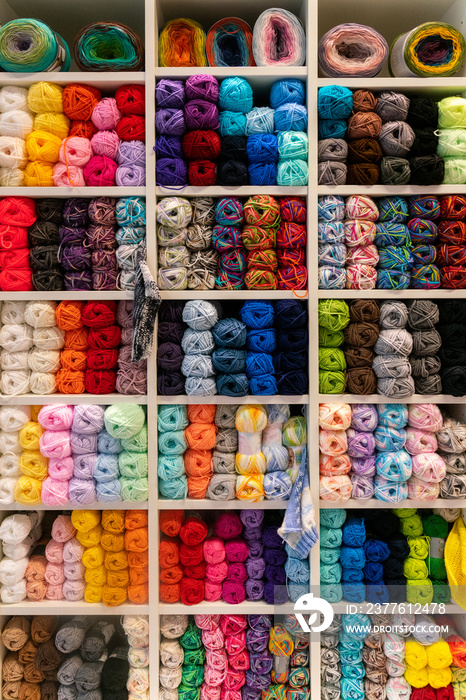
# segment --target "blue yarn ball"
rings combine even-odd
[[[413,289],[438,288],[441,286],[440,270],[436,265],[429,264],[431,265],[414,266],[411,270],[411,286]]]
[[[265,495],[267,500],[288,500],[292,489],[292,484],[289,476],[286,472],[278,471],[264,474],[263,484]],[[305,561],[301,561],[297,559],[288,559],[288,562],[293,561],[297,563],[295,567],[297,569],[299,564],[305,565],[309,563]],[[294,582],[302,583],[309,579],[308,578],[301,581],[299,579]]]
[[[379,222],[403,222],[408,219],[409,214],[408,211],[408,200],[400,196],[396,195],[394,196],[381,198],[378,202],[377,205],[379,212]]]
[[[266,133],[268,134],[255,134],[248,137],[247,144],[247,155],[250,163],[274,163],[278,161],[278,140],[276,135]]]
[[[378,475],[383,477],[389,481],[398,482],[405,482],[412,475],[412,460],[410,455],[404,450],[400,450],[393,452],[382,452],[377,454],[376,461],[376,470]]]
[[[362,680],[365,676],[365,670],[363,664],[342,664],[342,677],[347,679]]]
[[[309,593],[309,584],[300,584],[289,581],[287,584],[287,589],[291,602],[296,603],[301,596]]]
[[[349,635],[342,629],[340,629],[339,634],[339,638],[338,649],[345,652],[361,652],[364,646],[363,640],[356,639]],[[360,663],[355,656],[354,661],[356,663]],[[348,659],[344,658],[344,663],[348,663]]]
[[[276,108],[286,103],[294,103],[303,105],[305,101],[305,86],[302,81],[295,79],[284,79],[278,81],[273,84],[270,93],[270,103],[271,107]]]
[[[321,510],[320,517],[320,522],[321,526],[322,526],[334,529],[341,528],[346,520],[347,514],[344,509],[328,508]]]
[[[342,628],[351,638],[356,639],[364,640],[370,632],[372,623],[370,617],[361,613],[357,613],[353,614],[342,614]]]
[[[397,404],[388,403],[384,404],[378,404],[377,406],[379,425],[387,426],[389,428],[398,428],[396,429],[404,428],[408,422],[408,409],[406,405],[402,404]]]
[[[276,333],[275,329],[269,328],[268,329],[252,330],[247,334],[247,350],[251,352],[266,353],[272,354],[276,348]]]
[[[366,562],[366,560],[363,548],[359,547],[350,547],[346,545],[342,545],[340,552],[340,562],[344,568],[363,568]]]
[[[318,99],[317,104],[318,114],[321,119],[349,119],[353,108],[353,95],[351,90],[345,87],[337,85],[330,85],[319,88],[318,93]]]
[[[377,271],[377,278],[376,289],[408,289],[410,284],[411,275],[410,274],[401,270],[395,270],[381,269]]]
[[[325,600],[331,603],[336,603],[340,602],[343,598],[343,589],[341,584],[321,584],[320,589],[320,596]],[[306,587],[309,588],[309,586]]]
[[[238,374],[246,372],[246,351],[234,348],[217,348],[212,355],[212,361],[214,368],[217,372]]]
[[[372,561],[371,562],[367,562],[364,568],[364,574],[366,582],[377,583],[383,583],[383,567],[381,563]]]
[[[256,107],[246,114],[246,120],[245,133],[247,137],[256,134],[263,134],[267,133],[272,134],[274,131],[274,116],[275,110],[268,107]]]
[[[250,85],[246,79],[236,76],[225,78],[220,84],[219,89],[218,105],[220,110],[247,113],[253,108],[253,91]]]
[[[249,383],[246,375],[241,373],[237,374],[226,373],[217,375],[216,381],[217,383],[217,391],[219,395],[237,397],[247,396],[249,392]]]
[[[157,473],[160,479],[167,480],[174,478],[177,478],[185,474],[184,460],[182,455],[165,455],[159,453],[157,461]]]
[[[275,371],[272,356],[267,353],[247,353],[246,364],[246,372],[250,380],[253,377],[259,377],[262,375],[273,375]]]
[[[108,454],[102,453],[97,456],[97,458],[94,470],[94,478],[96,482],[103,483],[112,481],[118,478],[119,474],[118,459],[115,454]]]
[[[168,480],[158,479],[159,492],[162,497],[171,500],[183,500],[187,498],[187,479],[185,475]]]
[[[289,456],[287,448],[282,445],[275,445],[271,446],[263,445],[262,451],[266,460],[266,470],[269,474],[271,472],[284,471],[288,468]]]
[[[323,222],[329,223],[330,222],[342,222],[345,218],[345,201],[343,197],[336,195],[326,195],[318,198],[318,219]]]
[[[383,584],[383,581],[378,583],[373,583],[366,585],[366,601],[370,603],[379,604],[384,604],[389,602],[390,600],[389,592],[387,586]]]
[[[318,139],[322,140],[330,138],[341,139],[345,139],[347,132],[347,123],[345,120],[329,119],[324,120],[320,119],[318,125]]]
[[[374,243],[379,247],[384,247],[393,245],[396,246],[406,246],[410,244],[411,240],[409,231],[406,225],[402,223],[390,222],[385,223],[376,223],[376,233]]]
[[[332,266],[319,266],[318,275],[318,283],[319,289],[345,289],[347,278],[345,268]]]
[[[263,374],[265,375],[255,376],[250,378],[249,383],[250,391],[252,395],[262,395],[266,396],[278,394],[276,379],[274,375],[267,375]]]
[[[340,659],[341,663],[345,663],[358,664],[362,662],[362,646],[357,647],[353,644],[343,643],[340,642],[338,645],[338,649],[340,653]],[[342,633],[340,630],[339,636],[342,637]]]
[[[436,258],[437,251],[436,246],[427,244],[421,244],[413,247],[411,250],[413,265],[417,267],[422,266],[429,265],[435,262]]]
[[[97,500],[101,502],[110,502],[121,501],[121,485],[119,479],[114,479],[105,483],[100,482],[96,484],[96,488]]]
[[[275,110],[274,121],[275,131],[307,131],[308,119],[307,109],[302,105],[291,103],[283,104]]]
[[[264,162],[265,163],[253,163],[248,166],[249,179],[250,185],[257,186],[275,186],[277,183],[277,171],[278,173],[277,163],[273,162],[268,163]]]
[[[381,452],[393,452],[404,448],[406,440],[406,431],[403,429],[399,429],[388,427],[384,425],[379,425],[375,431],[374,434],[376,449]]]
[[[268,301],[256,300],[245,301],[240,311],[240,315],[241,319],[249,329],[259,330],[269,328],[274,325],[274,307],[272,303]]]
[[[382,562],[386,560],[390,555],[390,550],[388,546],[384,541],[373,538],[369,538],[364,544],[364,552],[367,562]]]
[[[344,597],[346,601],[351,602],[360,603],[365,600],[365,585],[356,583],[343,583],[342,588]]]
[[[379,268],[384,269],[395,269],[401,271],[407,271],[412,266],[413,258],[410,249],[404,246],[388,246],[379,249]]]
[[[218,347],[231,348],[241,348],[246,345],[247,333],[247,329],[245,323],[233,318],[225,318],[216,323],[212,330],[213,337],[215,342]]]
[[[288,579],[296,583],[306,583],[310,578],[310,570],[309,561],[290,558],[285,562],[285,569]],[[281,473],[276,475],[279,478],[287,475]],[[268,477],[272,475],[264,475]]]
[[[344,582],[362,582],[364,578],[363,568],[351,567],[346,567],[343,569],[342,580]]]
[[[122,451],[121,440],[110,435],[107,431],[104,430],[99,433],[97,440],[97,450],[99,453],[118,454]]]
[[[219,113],[219,132],[221,136],[231,136],[235,135],[244,136],[246,133],[246,117],[243,113],[229,110],[231,111],[223,111]]]
[[[353,547],[362,547],[366,537],[365,523],[364,518],[354,517],[350,517],[343,526],[343,544]]]
[[[343,222],[339,221],[333,222],[318,222],[318,243],[327,243],[336,244],[345,242],[345,231]]]

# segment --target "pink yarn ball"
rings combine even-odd
[[[48,583],[46,591],[46,598],[49,600],[63,600],[63,591],[62,584],[53,585]]]
[[[49,476],[53,477],[55,480],[64,481],[69,481],[73,475],[74,468],[73,459],[72,457],[65,457],[63,458],[53,458],[49,459],[48,470]]]
[[[71,428],[73,417],[73,406],[63,405],[45,405],[40,410],[38,416],[38,420],[41,426],[46,430],[67,430]]]
[[[64,505],[68,504],[68,481],[60,481],[48,476],[42,484],[42,489],[41,493],[42,501],[45,505],[56,506]]]
[[[408,407],[408,425],[413,428],[424,430],[430,432],[437,432],[443,427],[443,419],[442,414],[437,404],[410,404]]]
[[[373,244],[369,244],[367,245],[360,245],[352,247],[347,252],[347,256],[346,261],[347,265],[367,265],[376,266],[378,262],[379,258],[377,246]]]
[[[71,563],[81,561],[82,557],[84,553],[85,549],[79,542],[76,537],[73,536],[72,538],[65,542],[64,550],[63,554],[64,558],[64,563]]]
[[[201,629],[212,630],[218,627],[220,623],[220,615],[216,614],[202,614],[196,615],[194,617],[197,627]]]
[[[423,453],[431,453],[436,452],[438,446],[435,434],[413,428],[408,428],[406,432],[406,437],[405,450],[411,455],[417,455]]]
[[[82,187],[86,184],[82,168],[75,165],[67,165],[59,162],[54,165],[52,178],[55,186],[58,187]]]
[[[446,477],[446,465],[444,460],[438,453],[420,453],[412,457],[412,471],[414,476],[428,483],[439,483]]]
[[[117,124],[122,117],[122,115],[118,108],[115,98],[107,97],[101,100],[94,108],[92,113],[91,120],[99,131],[115,130]]]
[[[115,131],[106,130],[97,132],[91,139],[91,147],[94,155],[101,155],[116,160],[120,143],[120,139]]]
[[[435,483],[428,483],[412,476],[408,481],[408,498],[412,500],[427,501],[432,501],[437,499],[439,495],[439,484]]]
[[[92,150],[90,140],[84,137],[69,137],[64,140],[60,148],[59,157],[61,162],[70,165],[74,165],[79,167],[83,167],[88,162],[92,155]]]
[[[84,168],[84,177],[86,185],[99,187],[106,186],[114,186],[117,167],[117,163],[113,160],[105,156],[93,156],[89,161]]]
[[[64,568],[65,578],[70,580],[77,581],[84,579],[85,573],[86,568],[82,562],[72,562],[64,564]]]
[[[67,431],[46,431],[40,438],[39,442],[42,455],[49,458],[55,458],[60,459],[66,457],[70,457],[71,455],[70,433]]]
[[[205,600],[207,601],[214,602],[222,599],[222,585],[206,580],[205,583]]]
[[[374,241],[376,233],[376,227],[374,223],[369,221],[353,220],[347,220],[344,222],[345,242],[348,247],[364,246],[365,245],[370,244]]]
[[[53,539],[59,542],[63,542],[65,544],[64,553],[64,561],[66,561],[66,557],[65,553],[66,549],[66,544],[72,540],[73,540],[76,534],[76,530],[73,526],[70,515],[58,515],[52,526],[51,534]]]
[[[63,555],[64,543],[51,539],[47,544],[45,550],[45,556],[48,562],[59,564],[63,564]]]
[[[370,290],[375,288],[377,280],[377,273],[374,266],[365,264],[355,264],[347,267],[346,272],[347,279],[346,280],[346,288],[349,289]]]

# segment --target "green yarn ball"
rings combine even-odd
[[[332,331],[336,331],[344,329],[349,324],[350,318],[348,305],[344,300],[338,299],[324,299],[319,301],[318,313],[319,325]]]
[[[319,392],[322,394],[343,394],[346,386],[346,376],[344,372],[338,371],[329,371],[321,370],[319,373]]]
[[[331,331],[326,328],[319,326],[319,346],[329,348],[337,348],[344,344],[344,335],[342,331]]]
[[[342,371],[346,369],[346,360],[343,351],[335,348],[326,348],[324,347],[319,349],[319,367],[321,370],[334,371]]]
[[[111,405],[105,410],[104,419],[106,429],[109,434],[115,438],[124,439],[130,438],[139,432],[145,423],[145,413],[142,407],[136,404],[119,404],[115,405]]]

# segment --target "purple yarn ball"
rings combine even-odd
[[[169,109],[161,109],[156,112],[155,121],[156,133],[160,134],[164,134],[172,136],[183,136],[186,132],[185,116],[183,110],[179,109]]]
[[[186,81],[185,88],[187,100],[194,100],[199,99],[214,103],[218,102],[219,90],[219,85],[217,80],[214,76],[207,74],[202,74],[198,75],[191,75]]]
[[[357,475],[359,474],[351,474],[352,490],[352,498],[359,500],[364,500],[368,499],[373,498],[374,494],[374,486],[372,477]]]
[[[368,432],[372,432],[378,427],[378,415],[376,407],[371,404],[354,404],[352,407],[351,427],[359,431]]]
[[[372,454],[372,456],[365,458],[352,458],[351,461],[352,469],[353,473],[357,475],[369,477],[374,476],[376,472],[376,468],[375,464],[376,456]]]
[[[182,142],[181,137],[175,136],[158,135],[156,139],[154,150],[156,154],[157,159],[166,158],[182,158],[183,156]]]
[[[158,108],[169,108],[180,109],[183,107],[185,100],[185,88],[182,80],[176,80],[162,79],[157,82],[155,93],[156,104]]]
[[[128,164],[126,165],[121,165],[117,168],[116,175],[116,185],[124,187],[140,187],[145,186],[146,182],[145,171],[145,167],[143,166],[132,164]]]
[[[192,100],[185,105],[185,116],[186,126],[188,130],[213,130],[218,129],[219,124],[218,119],[218,108],[213,104],[204,100]],[[177,134],[177,132],[161,132],[164,133],[172,133]]]
[[[120,143],[116,159],[118,165],[133,165],[145,167],[145,142],[134,140],[136,141],[124,141]]]
[[[69,272],[64,275],[65,291],[87,291],[93,289],[92,280],[92,276],[89,270],[84,270],[79,272]]]
[[[375,452],[375,440],[373,434],[369,432],[358,431],[351,428],[347,432],[347,437],[348,445],[347,452],[350,457],[362,458],[369,457]]]
[[[186,163],[181,159],[162,158],[157,161],[156,170],[156,183],[158,186],[169,187],[183,187],[187,185],[187,176],[188,172]]]

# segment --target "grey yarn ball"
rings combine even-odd
[[[426,299],[421,299],[417,300],[414,300],[408,304],[408,322],[411,329],[418,330],[428,330],[433,328],[439,321],[439,311],[438,304]]]
[[[379,327],[384,330],[399,328],[406,328],[408,317],[408,310],[405,303],[398,301],[388,301],[382,303],[380,307]]]
[[[381,331],[374,347],[375,352],[379,355],[392,354],[399,354],[403,356],[407,356],[411,354],[413,341],[410,333],[406,330],[402,328],[397,329],[383,330]]]
[[[329,138],[318,141],[318,158],[319,162],[332,161],[336,161],[345,162],[348,154],[348,143],[343,139]]]
[[[411,174],[409,162],[407,159],[393,156],[385,156],[380,163],[380,179],[382,184],[389,185],[404,185],[409,184]]]
[[[411,375],[411,366],[407,357],[401,357],[397,354],[389,355],[380,355],[374,358],[372,369],[378,378],[385,378],[406,377]]]
[[[415,136],[413,129],[405,121],[391,121],[383,124],[378,139],[384,155],[389,156],[406,157],[410,150],[414,142]]]
[[[378,96],[375,111],[379,115],[383,122],[398,121],[406,121],[408,113],[410,102],[409,98],[403,94],[391,91],[383,91]]]
[[[346,164],[336,161],[326,161],[318,163],[318,185],[330,185],[334,186],[339,185],[346,185],[347,169]]]
[[[399,378],[384,378],[379,380],[377,390],[378,393],[388,398],[397,399],[403,399],[408,398],[415,393],[415,389],[414,382],[411,376]]]

